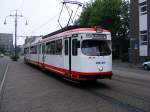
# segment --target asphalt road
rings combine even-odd
[[[4,56],[5,57],[0,57],[0,85],[3,78],[4,73],[6,69],[7,63],[10,61],[8,57]]]
[[[138,68],[122,67],[119,65],[113,67],[114,75],[112,80],[99,80],[95,83],[91,83],[77,84],[66,81],[59,78],[54,74],[48,72],[44,72],[37,68],[32,66],[27,65],[22,62],[13,62],[9,64],[9,68],[7,74],[6,86],[4,92],[2,104],[0,112],[150,112],[150,71],[144,71]]]

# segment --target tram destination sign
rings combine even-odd
[[[97,39],[106,40],[107,38],[108,37],[104,34],[87,34],[86,36],[89,38]]]

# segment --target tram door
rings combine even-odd
[[[68,70],[69,70],[70,75],[71,73],[71,38],[65,38],[64,41],[64,68]]]
[[[43,43],[42,46],[42,63],[44,67],[44,65],[46,56],[45,55],[45,43]]]

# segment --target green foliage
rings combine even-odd
[[[10,57],[13,61],[17,61],[19,59],[19,55],[12,54]]]

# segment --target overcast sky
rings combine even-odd
[[[7,16],[11,14],[15,14],[15,10],[17,10],[21,11],[23,16],[25,16],[28,22],[28,26],[25,25],[26,20],[23,18],[18,18],[18,31],[17,35],[20,36],[20,35],[24,36],[24,35],[28,36],[33,35],[44,35],[54,31],[60,29],[60,27],[57,21],[59,16],[60,11],[62,7],[62,6],[61,2],[64,0],[0,0],[0,33],[13,33],[14,35],[14,18],[12,17],[7,17]],[[65,26],[67,23],[69,17],[67,11],[65,7],[64,8],[62,15],[60,19],[62,26]],[[24,41],[23,37],[18,37],[17,42],[17,44],[23,44],[24,42]],[[88,0],[75,0],[84,3],[90,1]],[[77,6],[75,6],[71,5],[70,7],[74,10],[75,10]],[[82,9],[83,8],[80,8],[77,15],[78,15],[79,15]],[[6,23],[8,24],[4,25],[4,21],[6,17]],[[77,17],[79,16],[75,16]]]

